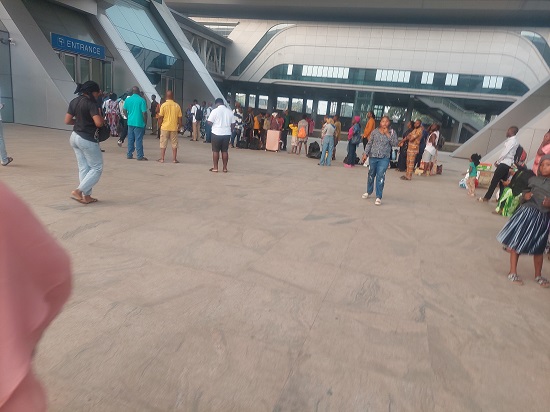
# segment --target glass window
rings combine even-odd
[[[175,50],[173,51],[169,42],[163,35],[155,20],[145,8],[133,2],[122,0],[118,0],[115,5],[109,6],[106,10],[107,16],[126,43],[159,53],[172,57],[176,56]]]
[[[103,65],[101,60],[93,59],[91,60],[92,68],[91,77],[93,81],[97,82],[102,88],[102,90],[106,91],[111,92],[111,89],[108,89],[104,88],[103,77]]]
[[[243,108],[245,106],[246,98],[246,94],[242,93],[236,93],[235,97],[235,101],[240,103]]]
[[[307,99],[306,104],[306,113],[308,114],[312,114],[313,112],[313,100],[311,99]]]
[[[266,110],[268,107],[268,96],[262,95],[259,96],[258,108],[264,110]]]
[[[482,86],[482,88],[491,89],[502,89],[503,80],[503,76],[484,76]]]
[[[91,80],[91,74],[90,59],[79,56],[80,76],[80,83],[83,83],[87,81]]]
[[[459,74],[451,74],[449,73],[446,75],[445,86],[457,86],[458,82]]]
[[[337,113],[337,109],[338,103],[336,102],[331,102],[330,107],[329,115],[332,116],[336,115]]]
[[[303,109],[303,99],[299,98],[293,98],[292,101],[292,105],[291,110],[295,112],[299,112],[301,113]]]
[[[293,64],[289,64],[287,67],[287,75],[291,76],[293,73]]]
[[[409,83],[410,79],[411,72],[407,71],[391,70],[380,69],[376,71],[375,80],[376,81],[403,83]]]
[[[71,77],[75,82],[76,80],[76,56],[68,54],[65,54],[64,59],[64,64]]]
[[[434,73],[432,72],[423,72],[422,75],[421,84],[426,84],[430,85],[433,84]]]
[[[256,108],[256,95],[254,94],[250,94],[249,97],[249,104],[248,106],[252,108]]]
[[[353,115],[354,103],[343,102],[341,105],[340,116],[343,117],[351,118]]]
[[[289,98],[285,97],[277,97],[277,104],[276,106],[277,110],[287,110],[289,105]]]
[[[327,113],[328,105],[328,101],[320,100],[318,103],[317,114],[320,115],[325,116]]]

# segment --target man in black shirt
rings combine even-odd
[[[152,122],[152,131],[151,135],[156,135],[157,133],[158,126],[157,117],[157,111],[158,103],[156,100],[156,95],[152,95],[152,99],[150,107],[150,111]]]

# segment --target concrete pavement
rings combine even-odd
[[[77,184],[76,160],[68,142],[69,132],[5,124],[6,145],[15,162],[0,170],[0,177],[22,197],[73,257],[75,287],[72,298],[40,343],[35,365],[47,388],[51,411],[490,411],[548,411],[550,368],[550,291],[539,288],[532,279],[532,258],[519,259],[525,286],[514,286],[506,278],[509,260],[494,238],[506,220],[490,213],[490,206],[473,201],[457,184],[468,162],[443,157],[444,175],[403,182],[395,171],[388,171],[383,207],[376,207],[373,200],[363,200],[366,168],[343,169],[344,143],[339,144],[338,159],[331,168],[320,168],[317,161],[294,155],[245,150],[231,150],[228,174],[212,174],[210,146],[181,139],[180,164],[158,164],[158,141],[147,134],[144,151],[150,162],[127,160],[113,137],[105,143],[105,171],[93,194],[101,201],[84,207],[68,197]],[[548,263],[542,273],[549,275]]]

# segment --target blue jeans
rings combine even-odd
[[[356,152],[357,144],[352,144],[350,140],[348,143],[348,152],[347,159],[346,163],[353,166],[354,164],[355,166]]]
[[[98,182],[102,173],[103,167],[103,159],[99,144],[82,138],[76,132],[72,132],[70,139],[70,143],[75,153],[77,160],[79,172],[79,183],[78,190],[82,191],[84,195],[88,196],[92,194],[92,189]]]
[[[135,149],[137,152],[137,159],[140,159],[144,157],[143,146],[143,138],[145,131],[145,127],[140,127],[128,126],[128,136],[127,134],[128,142],[128,148],[127,157],[132,158]]]
[[[385,176],[390,162],[390,158],[377,158],[369,157],[369,170],[367,184],[367,194],[373,194],[375,179],[376,181],[376,197],[382,200],[384,186],[385,182]]]
[[[230,142],[231,146],[234,146],[234,143],[237,137],[237,142],[239,141],[241,136],[242,130],[240,129],[235,128],[232,133],[231,136]]]
[[[211,143],[212,128],[212,124],[211,126],[207,121],[205,128],[206,131],[205,140],[207,143]]]
[[[8,157],[7,153],[3,136],[3,125],[1,119],[0,122],[0,153],[1,163],[5,165],[8,161]]]
[[[334,139],[330,136],[325,136],[323,140],[322,147],[320,163],[321,166],[325,165],[330,166],[331,164],[332,155],[334,148]],[[327,151],[328,153],[328,158],[326,155]]]

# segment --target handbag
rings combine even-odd
[[[362,142],[362,137],[360,133],[360,129],[358,127],[357,129],[357,133],[354,125],[353,128],[353,134],[350,140],[350,143],[356,145],[357,145]]]
[[[99,128],[97,128],[94,137],[97,142],[102,142],[110,138],[110,128],[105,124]]]

